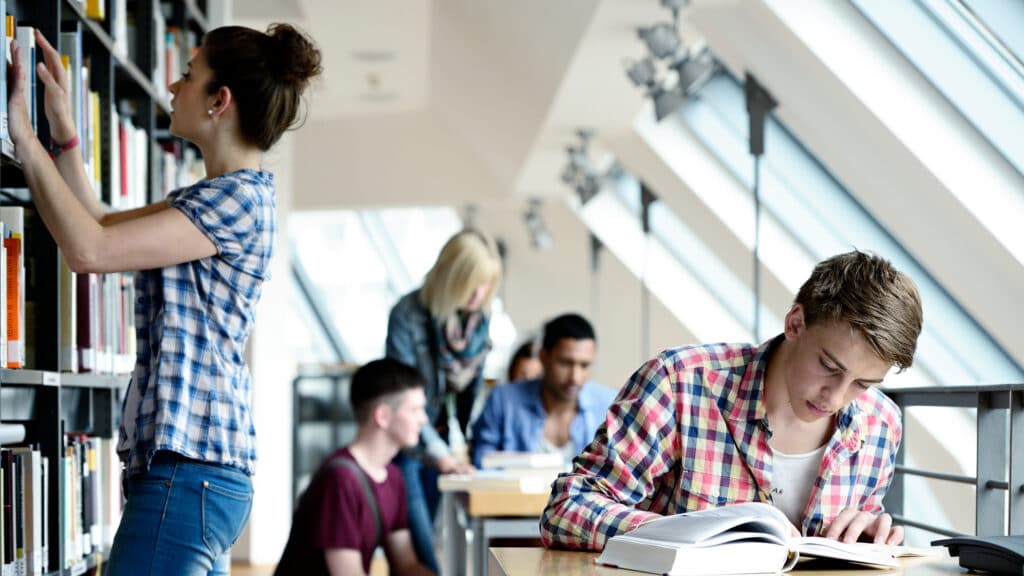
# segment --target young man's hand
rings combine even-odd
[[[824,537],[849,543],[856,542],[860,539],[870,538],[876,544],[898,545],[903,542],[904,534],[903,526],[892,526],[892,516],[886,513],[877,515],[854,508],[845,508],[835,519],[824,532]]]

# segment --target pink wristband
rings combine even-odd
[[[62,153],[75,147],[81,143],[79,137],[77,134],[64,144],[59,144],[51,139],[49,150],[51,158],[56,158]]]

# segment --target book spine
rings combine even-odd
[[[5,225],[5,236],[3,240],[3,246],[6,252],[6,302],[7,367],[12,368],[23,368],[25,357],[25,272],[23,248],[24,224],[24,209],[18,205],[9,207],[0,207],[0,219]]]

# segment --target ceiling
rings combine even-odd
[[[238,21],[263,23],[277,21],[287,21],[300,25],[315,38],[324,55],[325,72],[315,89],[316,104],[312,113],[314,118],[387,114],[420,109],[426,105],[430,80],[427,74],[430,51],[430,22],[431,2],[423,0],[237,0],[233,5],[233,16]]]
[[[628,130],[637,111],[643,110],[643,96],[624,76],[624,60],[644,54],[635,29],[669,16],[656,0],[518,0],[514,2],[484,0],[234,0],[231,20],[260,28],[273,21],[289,21],[302,27],[315,38],[324,55],[325,72],[312,91],[311,122],[299,133],[300,147],[317,158],[313,170],[329,160],[332,150],[351,150],[362,158],[362,165],[375,167],[361,191],[372,185],[379,194],[350,197],[311,185],[302,191],[297,205],[358,204],[386,199],[387,203],[408,203],[408,189],[415,189],[418,203],[462,202],[467,195],[483,199],[530,195],[560,196],[569,193],[557,178],[565,160],[564,147],[575,140],[575,129],[586,125],[609,133]],[[425,172],[381,176],[381,170],[397,163],[416,167],[422,158],[403,158],[400,154],[451,157],[450,168],[424,166]],[[454,182],[424,190],[414,183],[425,180]],[[339,138],[351,141],[337,146]]]

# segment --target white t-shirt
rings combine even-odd
[[[571,440],[560,446],[556,446],[548,440],[542,435],[541,442],[540,451],[548,453],[561,453],[563,457],[563,463],[567,464],[571,463],[577,454],[577,452],[574,444]]]
[[[801,525],[803,512],[807,504],[811,490],[817,477],[822,458],[827,444],[811,452],[795,455],[787,455],[773,448],[773,467],[771,492],[773,505],[784,513],[795,526],[799,529]]]

